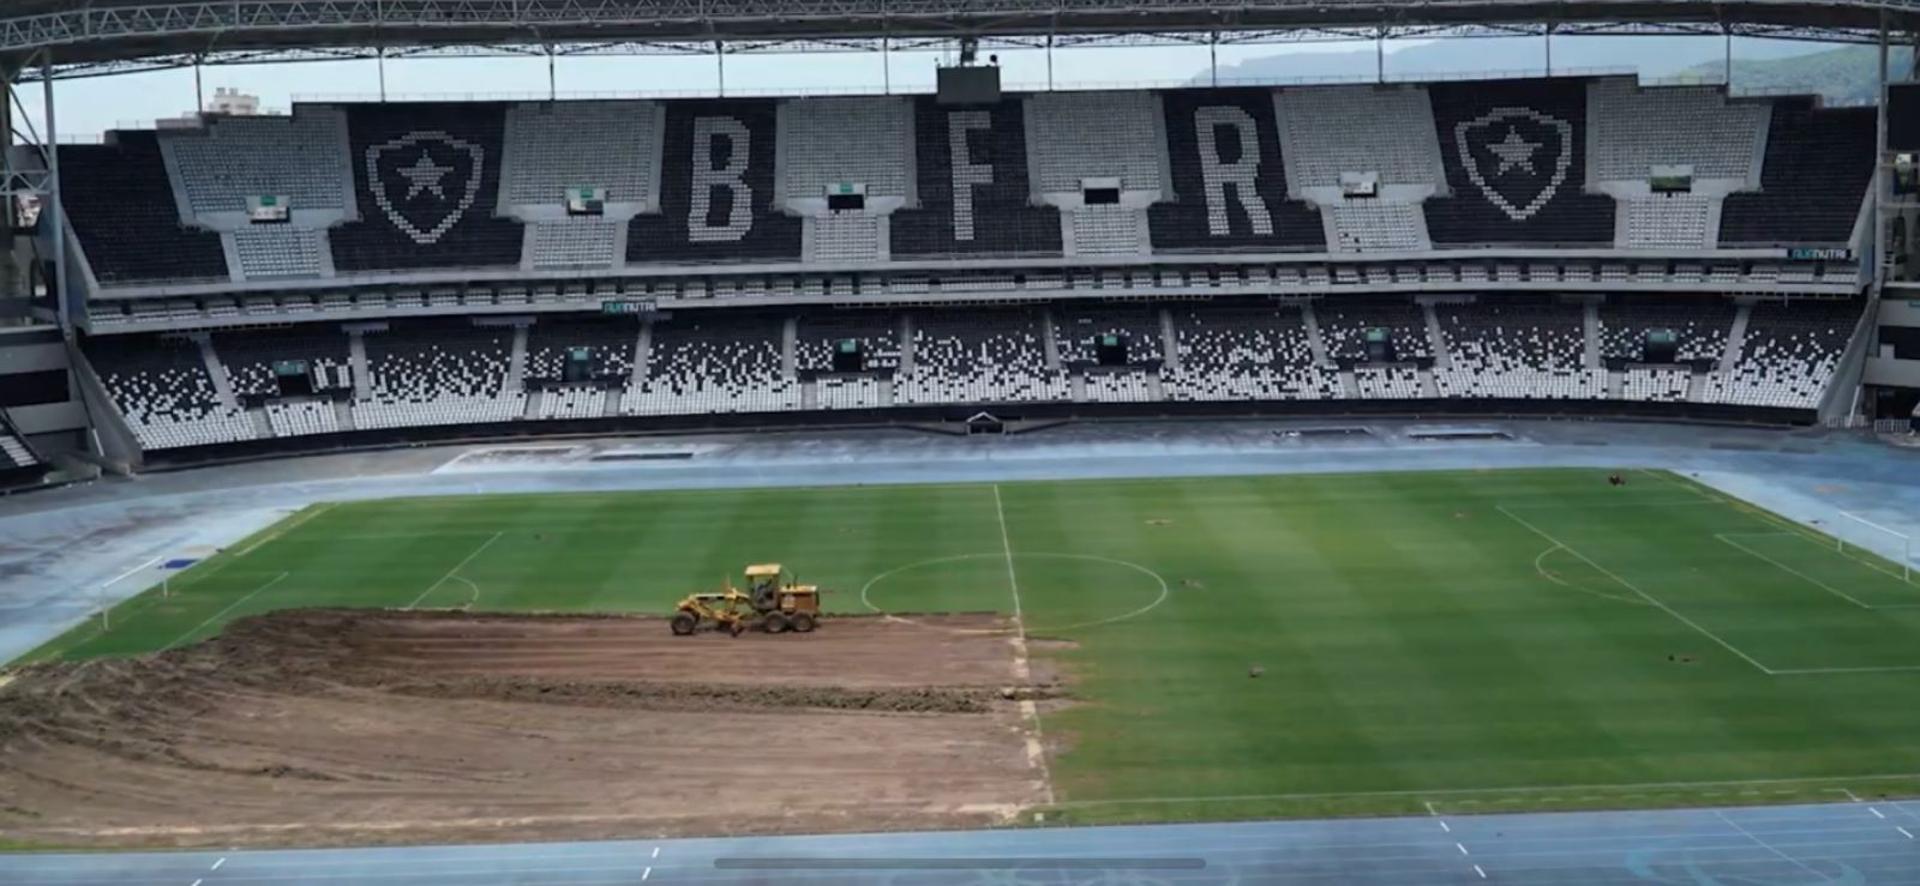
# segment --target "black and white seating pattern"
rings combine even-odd
[[[837,270],[908,260],[1071,256],[1103,261],[1174,253],[1297,252],[1402,256],[1431,249],[1608,248],[1658,255],[1728,247],[1852,246],[1872,165],[1873,115],[1864,109],[1819,110],[1809,98],[1732,98],[1717,88],[1641,87],[1629,77],[1600,77],[1406,85],[1033,93],[982,106],[942,106],[930,97],[867,96],[801,99],[302,105],[293,117],[213,118],[200,130],[118,133],[115,145],[62,147],[65,199],[94,278],[106,288],[189,282],[234,288],[386,272],[477,270],[547,274],[703,263],[801,264]],[[285,196],[294,212],[287,225],[250,224],[248,199]],[[604,216],[569,217],[566,190],[605,188]],[[1650,176],[1664,167],[1688,170],[1690,191],[1656,194]],[[864,207],[828,202],[827,189],[864,190]]]
[[[198,344],[179,337],[129,335],[90,338],[85,349],[143,447],[165,449],[360,430],[571,419],[1068,402],[1264,402],[1341,399],[1662,401],[1809,410],[1824,396],[1864,306],[1848,299],[1763,302],[1744,309],[1715,296],[1614,297],[1598,304],[1591,328],[1586,304],[1518,294],[1488,294],[1470,302],[1440,300],[1426,306],[1401,296],[1342,296],[1303,306],[1240,298],[1158,305],[1056,303],[1050,308],[810,309],[788,314],[733,310],[684,311],[643,324],[633,317],[533,317],[520,378],[513,374],[515,327],[443,319],[351,333],[329,325],[217,333],[210,344],[235,402],[224,404]],[[1648,333],[1671,331],[1678,345],[1674,363],[1645,362]],[[284,393],[275,371],[303,364],[311,392]],[[1125,338],[1126,364],[1098,366],[1103,335]],[[356,391],[350,336],[362,339],[368,375]],[[1742,311],[1749,315],[1741,345],[1722,369]],[[857,366],[834,358],[845,343],[862,354]]]
[[[630,263],[663,263],[800,260],[803,222],[776,210],[778,102],[763,100],[695,100],[671,103],[667,111],[661,161],[660,215],[639,216],[631,224],[626,257]]]
[[[1433,369],[1438,394],[1450,398],[1589,400],[1604,398],[1608,376],[1604,368],[1585,365],[1584,306],[1554,302],[1523,296],[1498,297],[1490,296],[1468,304],[1438,304],[1433,306],[1448,347],[1448,362]]]
[[[1260,89],[1193,89],[1162,92],[1173,199],[1152,206],[1149,214],[1155,251],[1250,249],[1324,251],[1326,244],[1322,221],[1309,205],[1290,199],[1271,90]]]
[[[1064,371],[1049,365],[1045,349],[1046,332],[1039,313],[1021,309],[983,309],[958,312],[924,312],[912,318],[912,369],[896,382],[896,402],[907,404],[997,403],[1070,400],[1070,387]]]
[[[101,339],[91,343],[90,356],[97,372],[143,449],[162,449],[243,441],[256,437],[252,423],[240,408],[222,404],[197,343],[177,336],[133,339]]]
[[[405,269],[516,267],[522,258],[522,227],[517,221],[497,217],[506,105],[486,103],[456,104],[398,103],[347,106],[360,221],[334,229],[330,235],[335,266],[342,272]]]
[[[366,429],[509,421],[525,414],[525,391],[507,389],[514,330],[504,326],[479,326],[456,321],[449,323],[424,323],[364,334],[369,374],[367,395],[353,402],[355,427]]]
[[[630,387],[621,398],[621,412],[628,415],[703,414],[787,411],[799,408],[800,386],[783,364],[784,318],[776,315],[745,314],[704,316],[696,314],[653,324],[647,376],[642,386]]]
[[[1614,201],[1603,195],[1586,195],[1587,137],[1586,79],[1562,79],[1433,84],[1429,89],[1450,195],[1429,200],[1423,205],[1430,234],[1435,246],[1504,244],[1575,245],[1610,245],[1614,239]]]
[[[1708,378],[1706,396],[1710,402],[1792,408],[1814,408],[1818,402],[1860,318],[1860,305],[1847,299],[1795,305],[1767,301],[1753,305],[1740,352],[1730,371],[1712,373]]]
[[[1340,396],[1336,373],[1316,364],[1309,335],[1300,308],[1256,302],[1251,304],[1228,303],[1220,306],[1172,308],[1178,360],[1164,371],[1166,398],[1177,401],[1207,401],[1328,399]]]
[[[920,207],[896,212],[891,218],[891,253],[896,258],[990,255],[1059,255],[1062,250],[1060,217],[1053,207],[1032,205],[1024,102],[1011,98],[994,105],[959,108],[940,106],[932,98],[922,98],[914,106],[917,183]]]
[[[0,471],[30,467],[39,464],[40,460],[26,443],[10,426],[0,425]]]

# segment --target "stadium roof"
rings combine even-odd
[[[1554,26],[1561,33],[1687,29],[1810,39],[1866,39],[1886,20],[1895,31],[1920,32],[1920,0],[1734,0],[1433,0],[1387,4],[1374,0],[1241,0],[1232,3],[1183,0],[6,0],[0,13],[0,63],[12,70],[52,62],[70,72],[94,73],[133,61],[161,59],[264,60],[281,53],[382,48],[590,45],[689,51],[721,42],[787,46],[802,44],[848,49],[882,37],[907,44],[962,36],[1091,38],[1174,33],[1221,34],[1223,41],[1341,39],[1501,31],[1503,26]]]

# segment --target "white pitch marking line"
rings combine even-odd
[[[1581,560],[1624,587],[1632,591],[1683,624],[1706,637],[1763,673],[1773,675],[1774,671],[1719,637],[1576,550],[1517,515],[1503,505],[1496,505],[1495,509],[1534,533],[1557,545],[1571,555]]]
[[[1488,876],[1482,867],[1477,863],[1473,865],[1473,867],[1477,874],[1483,879],[1487,879]]]
[[[1013,603],[1016,634],[1014,638],[1015,654],[1013,665],[1015,679],[1023,686],[1032,682],[1022,604],[1019,592],[1013,554],[999,484],[992,487]],[[1033,724],[1033,730],[1026,740],[1026,753],[1031,767],[1038,769],[1044,802],[1052,806],[1056,800],[1049,767],[1046,760],[1043,728],[1037,705],[1031,698],[1024,698],[1017,703],[1022,716]]]
[[[412,610],[434,590],[451,579],[463,568],[470,563],[504,535],[504,530],[495,533],[437,581],[430,585],[405,607],[406,610]]]
[[[1848,797],[1850,801],[1856,803],[1861,802],[1861,799],[1853,792],[1849,789],[1844,787],[1839,790]]]
[[[1909,840],[1914,840],[1915,836],[1904,827],[1896,826],[1896,830],[1898,831]]]
[[[1876,816],[1877,819],[1885,820],[1886,816],[1876,808],[1872,807],[1868,807],[1870,813]]]
[[[253,590],[214,614],[167,645],[166,649],[178,645],[238,607],[262,592],[278,584],[289,576],[290,572],[282,572],[281,574]]]
[[[211,866],[210,871],[216,871],[224,864],[227,859],[226,857],[221,857]]]
[[[1874,607],[1822,581],[1793,568],[1734,540],[1728,533],[1719,533],[1714,536],[1720,541],[1770,564],[1790,574],[1798,577],[1824,590],[1861,608],[1870,610]]]

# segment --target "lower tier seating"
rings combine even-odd
[[[1748,308],[1701,296],[1610,298],[1596,305],[1504,293],[1428,305],[1397,297],[1337,297],[1305,306],[1252,298],[1166,304],[1074,305],[773,312],[687,311],[649,321],[599,316],[537,317],[529,330],[451,318],[352,332],[330,324],[218,333],[208,349],[182,336],[94,336],[83,347],[142,447],[157,450],[364,430],[597,418],[1011,404],[1455,399],[1686,402],[1808,410],[1820,404],[1864,306],[1847,299],[1760,303]],[[1126,364],[1098,366],[1103,335],[1127,337]],[[1650,332],[1672,331],[1677,355],[1647,361]],[[289,365],[307,365],[312,390],[283,387]],[[523,371],[515,371],[514,340],[529,337]],[[355,382],[355,336],[365,353],[365,377]],[[0,458],[18,459],[0,440]]]

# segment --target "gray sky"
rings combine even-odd
[[[931,86],[938,53],[892,53],[885,68],[878,53],[730,56],[725,65],[728,92],[746,94],[848,91],[878,92],[889,79],[896,90]],[[56,85],[60,135],[93,140],[110,127],[150,127],[154,118],[179,116],[195,107],[194,71],[184,69],[71,81]],[[547,90],[547,62],[536,58],[459,58],[388,61],[385,70],[391,98],[543,98]],[[595,94],[714,94],[720,80],[713,56],[560,58],[555,74],[562,97]],[[260,96],[268,109],[286,109],[296,100],[320,97],[371,100],[379,95],[379,67],[372,61],[210,67],[203,69],[203,88],[209,97],[220,86]],[[1207,69],[1210,55],[1204,46],[1061,49],[1053,53],[1053,79],[1057,85],[1167,85],[1188,80]],[[1218,60],[1223,67],[1252,58],[1288,53],[1373,52],[1374,43],[1221,46]],[[1048,81],[1047,58],[1043,51],[1000,52],[1008,88],[1043,86]],[[31,117],[34,130],[43,128],[38,85],[21,88],[18,112]],[[1423,41],[1399,41],[1386,43],[1388,71],[1393,71],[1392,53]],[[1494,43],[1539,45],[1537,38],[1528,42],[1496,40],[1475,44],[1491,50]],[[1574,44],[1578,38],[1558,38],[1555,47]]]

